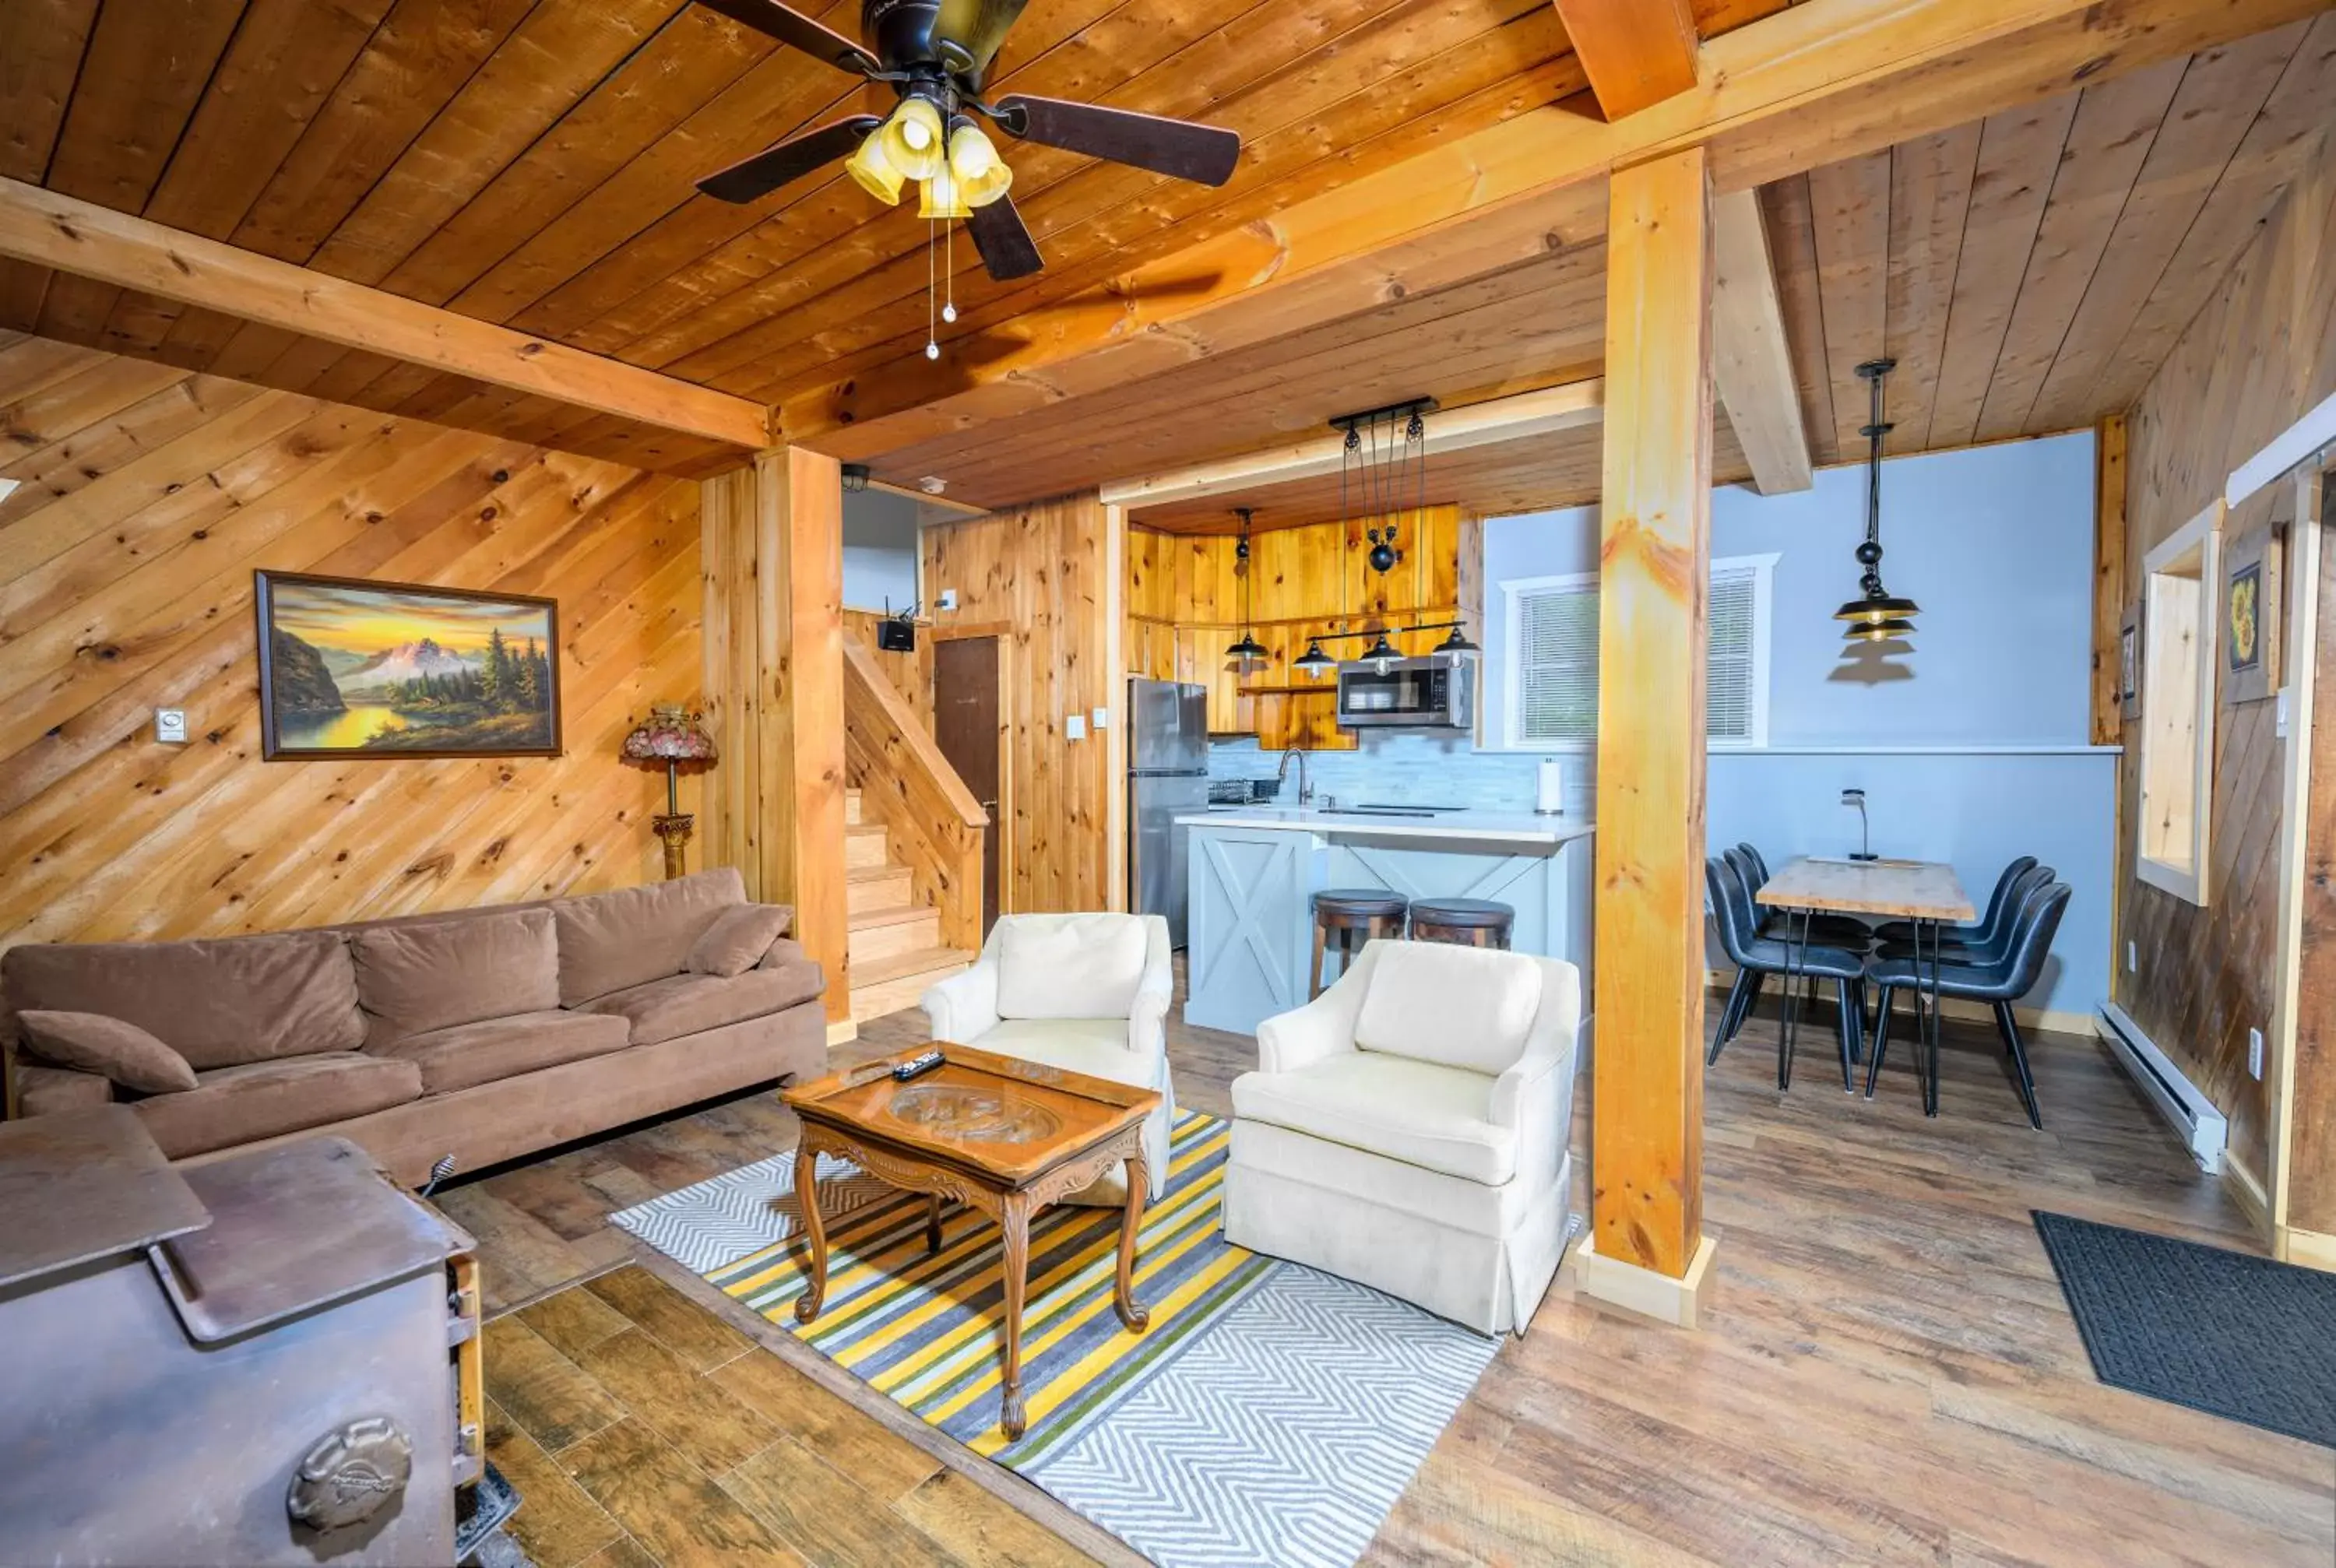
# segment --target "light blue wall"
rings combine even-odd
[[[905,609],[918,599],[918,503],[911,499],[879,490],[845,492],[842,513],[842,604],[849,609],[881,611]]]
[[[1890,588],[1922,605],[1913,648],[1877,661],[1845,657],[1833,609],[1857,590],[1853,550],[1864,529],[1864,469],[1825,470],[1811,492],[1768,498],[1732,486],[1713,493],[1713,555],[1778,554],[1773,583],[1769,747],[1711,753],[1708,784],[1708,838],[1715,847],[1750,840],[1775,863],[1800,853],[1836,854],[1855,847],[1856,816],[1838,803],[1843,788],[1865,788],[1878,852],[1952,862],[1977,902],[2010,858],[2036,853],[2075,890],[2045,982],[2029,1005],[2081,1014],[2107,994],[2117,757],[2088,747],[2093,439],[2086,433],[1889,461],[1883,469],[1884,575]],[[1315,786],[1347,801],[1383,800],[1515,810],[1532,804],[1538,753],[1472,749],[1467,741],[1400,734],[1367,735],[1360,750],[1309,755]],[[1485,522],[1486,742],[1498,745],[1504,655],[1501,582],[1595,570],[1595,511],[1581,509]],[[1279,760],[1245,741],[1212,747],[1213,775],[1270,776]],[[1592,810],[1591,759],[1587,750],[1562,754],[1569,813]]]

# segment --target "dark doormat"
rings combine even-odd
[[[2114,1387],[2336,1448],[2336,1274],[2042,1211],[2031,1213],[2099,1379]]]

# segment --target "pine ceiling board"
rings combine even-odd
[[[1351,82],[1319,72],[1304,73],[1325,94],[1349,87],[1348,95],[1325,102],[1282,78],[1271,78],[1212,111],[1212,119],[1251,133],[1240,170],[1223,191],[1117,168],[1094,170],[1043,197],[1029,216],[1048,270],[1017,290],[986,289],[965,317],[976,326],[1066,296],[1125,269],[1132,256],[1160,254],[1268,214],[1302,194],[1312,195],[1450,137],[1465,133],[1546,101],[1559,81],[1579,79],[1551,7],[1542,3],[1514,20],[1422,59],[1379,51],[1375,32],[1353,56],[1390,63],[1393,74]],[[774,391],[831,377],[837,358],[913,330],[922,313],[923,269],[911,257],[852,278],[796,312],[751,326],[710,351],[668,362],[666,368],[688,379]],[[1068,228],[1060,219],[1101,190],[1137,191],[1133,198]],[[729,375],[742,365],[770,365],[772,372],[753,384]],[[1445,37],[1427,29],[1418,35],[1422,48]],[[1282,117],[1300,102],[1308,112],[1295,121]],[[802,340],[801,352],[781,356],[790,340]],[[1276,128],[1258,136],[1257,122],[1275,122]]]
[[[699,104],[718,95],[778,47],[773,40],[694,4],[681,11],[382,279],[382,287],[435,305],[446,303],[623,167],[641,148],[665,139]]]
[[[670,18],[686,0],[595,0],[591,5],[540,5],[438,113],[309,258],[308,265],[336,277],[375,285]]]
[[[767,279],[780,287],[739,303],[747,312],[686,346],[697,346],[803,298],[809,287],[795,273],[810,258],[828,278],[849,278],[856,269],[923,248],[922,228],[909,216],[914,207],[884,208],[840,174],[807,181],[801,193],[758,203],[758,221],[579,329],[569,340],[578,346],[612,354],[649,335],[694,320],[694,314]],[[1293,45],[1262,37],[1234,56],[1237,65],[1210,63],[1217,40],[1268,16],[1292,39],[1314,36],[1358,15],[1384,11],[1397,0],[1343,0],[1321,9],[1257,5],[1254,0],[1212,0],[1206,6],[1179,5],[1175,0],[1134,0],[1000,79],[992,95],[1010,90],[1173,114],[1203,113],[1216,93],[1259,70]],[[1094,167],[1094,161],[998,137],[1015,172],[1015,201],[1029,223],[1048,188],[1073,173]],[[1150,74],[1164,58],[1170,69],[1163,78]],[[1033,18],[1027,13],[1012,36],[1019,37]],[[1162,96],[1164,83],[1176,96]]]
[[[112,351],[149,356],[169,336],[180,315],[189,308],[180,303],[136,289],[123,289],[119,293],[112,310],[98,337],[102,346]]]
[[[1985,120],[1949,317],[1946,343],[1928,434],[1918,443],[1922,450],[1971,444],[2017,297],[2076,107],[2077,94],[2068,93]],[[1917,443],[1910,439],[1901,450],[1914,450]]]
[[[35,331],[46,294],[54,277],[50,269],[10,258],[0,258],[0,326],[28,333]]]
[[[2019,435],[2096,269],[2179,86],[2187,60],[2177,58],[2087,88],[2081,97],[1975,430],[1981,441]]]
[[[2194,56],[2063,342],[2025,423],[2029,433],[2068,428],[2097,417],[2096,399],[2102,374],[2161,280],[2170,262],[2312,24],[2300,23]]]
[[[2167,265],[2152,294],[2127,331],[2098,385],[2096,401],[2103,407],[2124,408],[2135,402],[2199,309],[2222,280],[2312,151],[2329,131],[2328,105],[2336,102],[2336,13],[2323,13],[2315,22]]]
[[[1761,189],[1762,207],[1777,283],[1780,308],[1813,461],[1822,465],[1838,457],[1812,213],[1806,175],[1796,175]]]
[[[1895,444],[1920,438],[1928,430],[1943,350],[1950,303],[1965,230],[1981,128],[1974,123],[1901,144],[1893,150],[1885,352],[1898,365],[1889,379],[1890,404],[1884,417],[1897,425]]]
[[[97,12],[99,0],[18,0],[12,7],[9,26],[0,30],[0,176],[33,182],[41,181],[49,164]]]
[[[1867,387],[1855,375],[1855,365],[1881,355],[1886,347],[1892,158],[1888,151],[1809,170],[1808,180],[1823,306],[1827,374],[1835,412],[1834,439],[1837,451],[1864,451],[1860,431],[1870,411]]]

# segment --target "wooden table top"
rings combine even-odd
[[[1865,862],[1802,857],[1790,862],[1764,883],[1756,895],[1758,902],[1767,906],[1948,921],[1967,921],[1975,918],[1975,911],[1952,867],[1943,863],[1887,859]]]
[[[935,1047],[919,1046],[783,1092],[783,1100],[804,1118],[881,1143],[893,1151],[971,1171],[1005,1188],[1026,1186],[1056,1166],[1144,1120],[1161,1101],[1154,1091],[944,1042],[945,1065],[903,1084],[891,1076],[891,1067]]]

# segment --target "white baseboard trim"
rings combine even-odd
[[[2336,1272],[2336,1235],[2291,1227],[2283,1233],[2281,1253],[2287,1261],[2327,1271]]]
[[[1586,1236],[1574,1247],[1567,1266],[1576,1292],[1671,1326],[1692,1330],[1698,1326],[1714,1272],[1712,1262],[1717,1238],[1707,1232],[1700,1237],[1684,1278],[1676,1279],[1638,1265],[1597,1254],[1593,1236]]]
[[[2098,1034],[2168,1122],[2201,1170],[2210,1174],[2226,1171],[2228,1120],[2134,1020],[2115,1002],[2104,1002],[2095,1027]],[[2262,1186],[2251,1177],[2243,1178],[2253,1187],[2252,1203],[2262,1213],[2264,1233],[2268,1235],[2268,1203],[2263,1201]]]
[[[848,1018],[828,1022],[826,1028],[826,1042],[830,1048],[854,1041],[859,1036],[857,1021]]]
[[[2021,1004],[2013,1004],[2014,1018],[2025,1028],[2082,1035],[2094,1032],[2095,1021],[2092,1013],[2033,1008]],[[1952,998],[1942,998],[1942,1013],[1948,1018],[1992,1025],[1993,1010],[1984,1004]],[[1716,969],[1707,970],[1707,989],[1724,991],[1734,982],[1735,970]],[[1894,1009],[1903,1017],[1911,1010],[1910,1003]],[[1820,1010],[1819,1019],[1826,1016]]]

